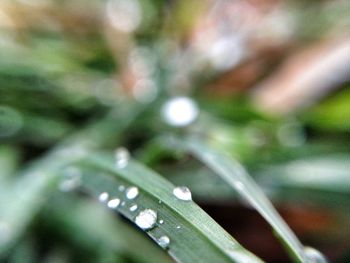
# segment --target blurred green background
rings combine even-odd
[[[288,262],[288,258],[261,217],[238,199],[231,189],[190,156],[166,151],[153,142],[153,138],[168,133],[191,133],[206,137],[217,148],[226,151],[244,165],[271,199],[283,217],[303,243],[318,248],[333,262],[350,262],[350,4],[347,0],[310,1],[266,0],[230,1],[92,0],[1,0],[0,5],[0,183],[1,210],[10,209],[11,203],[6,201],[17,196],[12,187],[21,176],[20,171],[33,161],[45,157],[50,150],[73,137],[85,139],[103,149],[113,149],[120,145],[127,147],[135,157],[161,173],[177,185],[186,185],[192,190],[195,201],[242,244],[268,262]],[[109,213],[78,191],[67,193],[57,190],[47,195],[33,221],[17,243],[12,245],[1,261],[8,262],[147,262],[147,248],[142,253],[143,242],[134,250],[129,246],[142,238],[132,229],[118,225]],[[187,103],[167,113],[166,103],[174,102],[174,98],[186,98],[190,103],[190,110]],[[0,244],[6,237],[7,226],[0,218]],[[113,240],[113,231],[120,231],[121,237],[128,236],[129,243]],[[94,130],[86,135],[86,129],[95,123]],[[163,253],[159,258],[153,262],[168,260]]]

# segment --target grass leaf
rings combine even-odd
[[[123,215],[130,220],[134,222],[137,215],[144,209],[151,209],[156,211],[158,220],[163,220],[164,224],[157,221],[156,227],[147,231],[147,234],[156,241],[163,235],[169,236],[170,244],[168,248],[168,252],[176,261],[185,263],[196,262],[210,263],[231,262],[263,262],[246,250],[225,231],[199,207],[192,201],[185,201],[177,199],[172,193],[174,186],[164,178],[135,161],[130,160],[125,168],[120,169],[115,166],[111,155],[96,155],[82,161],[86,168],[83,178],[83,187],[92,194],[97,197],[101,192],[108,192],[112,198],[116,198],[120,199],[121,203],[116,209]],[[120,186],[125,187],[136,186],[140,192],[135,200],[130,200],[125,197],[125,193],[118,190]],[[137,204],[137,211],[131,211],[130,207]],[[103,169],[104,174],[100,174]]]
[[[126,256],[137,262],[153,263],[158,261],[166,263],[172,261],[163,253],[156,246],[142,234],[123,222],[98,203],[91,200],[85,200],[69,194],[64,195],[58,195],[51,199],[49,204],[42,211],[41,216],[43,221],[53,225],[53,229],[58,229],[66,239],[70,240],[79,247],[84,247],[89,251],[102,250],[103,254],[108,253],[115,257],[119,257],[117,262],[122,262]]]
[[[188,139],[178,139],[172,137],[161,141],[169,147],[180,149],[191,153],[214,171],[233,188],[237,191],[239,195],[260,213],[271,226],[279,239],[283,242],[291,256],[296,262],[303,262],[304,257],[303,246],[275,209],[271,203],[260,188],[240,164],[228,155],[214,149],[198,139],[186,138]]]

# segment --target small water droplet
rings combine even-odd
[[[164,249],[165,249],[169,246],[170,242],[170,241],[169,237],[164,235],[165,236],[161,236],[157,241],[158,245]]]
[[[304,247],[304,251],[307,263],[327,263],[327,261],[323,254],[319,251],[314,248],[305,246],[307,247]]]
[[[115,151],[115,163],[117,168],[121,169],[125,168],[128,164],[130,158],[130,154],[128,150],[122,146]]]
[[[190,201],[192,200],[192,196],[191,192],[188,188],[184,186],[180,186],[173,189],[173,194],[179,199],[185,201]]]
[[[78,168],[74,167],[69,167],[64,171],[64,175],[62,179],[62,180],[59,185],[59,189],[64,192],[66,192],[71,191],[75,189],[80,185],[81,181],[81,172]]]
[[[157,220],[157,214],[154,210],[150,209],[145,209],[139,213],[135,219],[135,222],[137,226],[144,230],[146,230],[150,229],[154,227]]]
[[[176,229],[181,229],[181,226],[177,226]]]
[[[134,186],[127,188],[126,191],[126,195],[127,199],[131,200],[136,198],[138,196],[139,192],[138,188]]]
[[[110,199],[112,200],[108,201],[107,205],[108,207],[113,209],[118,207],[120,203],[120,199],[116,198],[114,199]]]
[[[124,205],[126,204],[124,200],[121,204],[121,206],[126,206]]]
[[[192,123],[197,117],[199,113],[197,105],[193,100],[187,97],[177,97],[171,99],[167,102],[165,104],[162,109],[162,114],[164,119],[169,125],[176,126],[186,126]]]
[[[107,192],[104,192],[100,194],[98,198],[100,202],[104,203],[108,201],[109,195]]]
[[[138,207],[137,204],[134,204],[128,209],[132,212],[136,211]]]
[[[159,219],[159,224],[163,224],[164,222],[165,221],[161,219],[160,221]]]
[[[122,192],[125,190],[125,186],[124,185],[120,185],[118,188],[119,191]]]

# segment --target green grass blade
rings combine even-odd
[[[43,210],[41,214],[42,220],[51,224],[54,224],[53,228],[59,230],[65,238],[71,240],[79,246],[86,247],[89,251],[102,249],[107,250],[112,254],[121,258],[126,256],[133,259],[137,262],[142,262],[153,263],[157,261],[164,262],[171,262],[167,256],[154,246],[151,241],[147,239],[140,233],[120,220],[98,203],[90,200],[83,200],[68,194],[66,195],[57,195]]]
[[[109,144],[117,140],[119,135],[127,128],[140,112],[141,107],[135,107],[135,105],[126,105],[118,112],[113,112],[103,119],[90,125],[82,131],[72,135],[62,142],[42,158],[30,164],[28,168],[21,172],[18,180],[4,184],[0,184],[0,225],[0,258],[8,249],[21,235],[27,226],[40,209],[43,202],[48,197],[50,192],[56,185],[55,183],[62,169],[71,163],[83,157],[87,154],[89,149],[97,148],[103,145]]]
[[[248,174],[241,164],[240,164],[232,158],[225,154],[216,150],[199,140],[189,138],[185,140],[170,138],[161,141],[170,147],[188,151],[204,163],[214,171],[233,188],[238,192],[238,194],[260,213],[271,226],[279,239],[283,242],[292,258],[297,262],[303,262],[304,257],[303,246],[275,209],[271,203],[256,183]]]
[[[54,174],[34,173],[32,174],[28,174],[24,177],[16,180],[14,185],[0,185],[4,188],[0,190],[0,200],[1,198],[0,207],[0,256],[7,251],[7,250],[21,234],[33,217],[38,211],[43,201],[42,197],[49,192],[54,184]]]
[[[164,220],[163,225],[158,221],[155,227],[147,231],[147,234],[156,241],[164,234],[170,238],[170,244],[168,248],[168,252],[173,258],[179,262],[190,263],[195,262],[210,263],[214,262],[218,263],[223,262],[263,262],[246,250],[225,231],[199,207],[192,201],[185,201],[177,199],[172,193],[174,186],[164,178],[135,161],[129,161],[127,166],[121,169],[116,167],[113,160],[110,155],[99,155],[90,157],[82,162],[87,167],[83,174],[83,187],[93,195],[97,197],[102,192],[108,192],[111,198],[117,198],[121,200],[121,204],[116,209],[123,215],[130,220],[134,222],[139,212],[145,209],[151,209],[157,212],[157,216],[158,220]],[[118,190],[121,185],[127,187],[134,186],[138,187],[140,193],[135,200],[130,200],[125,197],[125,193]],[[134,205],[136,203],[138,207],[136,211],[130,211],[130,206]],[[100,174],[102,170],[106,174]]]

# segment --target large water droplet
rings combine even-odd
[[[185,201],[190,201],[192,200],[192,196],[191,192],[188,188],[184,186],[180,186],[173,189],[173,194],[179,199]]]
[[[59,185],[59,189],[64,192],[66,192],[71,191],[75,189],[80,185],[81,181],[81,172],[78,168],[74,167],[68,167],[64,172],[64,176],[62,179],[62,180]]]
[[[128,209],[132,212],[136,211],[138,207],[137,204],[134,204]]]
[[[161,236],[157,241],[158,245],[164,249],[165,249],[169,246],[170,242],[170,241],[169,237],[164,235],[165,236]]]
[[[176,97],[166,102],[162,109],[162,115],[164,119],[169,125],[176,126],[185,126],[191,124],[197,117],[199,112],[198,109],[197,105],[192,99],[185,97]]]
[[[131,200],[136,198],[138,196],[139,192],[138,188],[134,186],[127,188],[126,191],[126,195],[127,199]]]
[[[108,201],[107,205],[108,207],[113,209],[118,207],[120,203],[120,199],[116,198],[114,199],[110,199],[112,200]]]
[[[324,257],[322,253],[314,248],[310,247],[304,247],[304,251],[306,259],[306,263],[327,263],[327,261],[325,257]]]
[[[142,211],[141,211],[135,219],[135,222],[137,226],[144,230],[147,230],[152,228],[155,226],[157,219],[157,214],[154,210],[150,209],[146,209]]]
[[[104,192],[100,194],[98,198],[100,202],[104,203],[108,201],[109,195],[107,192]]]
[[[115,163],[117,168],[122,169],[126,167],[128,163],[130,158],[130,154],[128,150],[122,146],[115,151]]]

